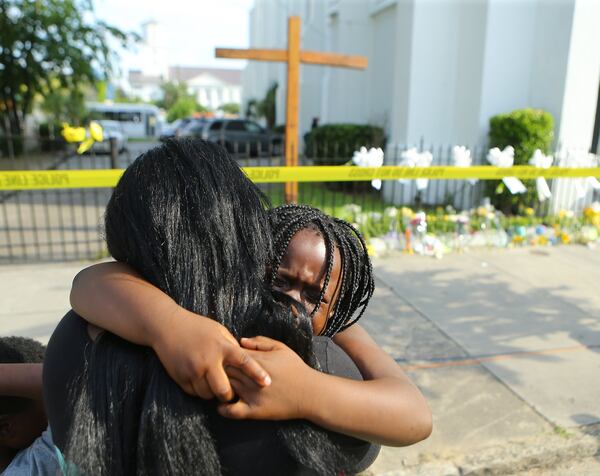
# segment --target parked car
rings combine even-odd
[[[183,126],[179,127],[175,135],[177,137],[200,137],[203,129],[209,120],[205,118],[192,118]]]
[[[262,127],[258,124],[252,121],[241,119],[228,119],[224,118],[207,121],[202,128],[199,136],[203,139],[219,143],[225,147],[229,152],[235,154],[255,156],[264,155],[278,155],[282,153],[284,140],[282,134],[270,131]]]
[[[179,132],[194,118],[189,117],[187,118],[178,119],[171,123],[164,126],[159,137],[159,141],[164,141],[170,138],[177,137]]]
[[[128,138],[123,129],[122,125],[119,121],[109,120],[98,120],[97,123],[99,123],[102,128],[103,134],[103,141],[94,143],[91,149],[92,152],[98,154],[110,154],[111,150],[110,139],[115,137],[117,146],[117,151],[120,152],[124,151],[127,147]]]

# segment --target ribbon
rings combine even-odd
[[[568,167],[579,168],[586,168],[598,166],[598,158],[594,154],[581,151],[579,152],[570,152],[566,161]],[[600,182],[596,177],[590,176],[579,179],[575,181],[576,194],[578,199],[582,199],[586,196],[590,189],[596,190],[600,190]]]
[[[73,127],[64,122],[61,134],[68,143],[74,143],[78,142],[79,144],[77,151],[78,154],[82,154],[87,151],[93,146],[94,142],[99,142],[103,141],[103,131],[101,125],[93,120],[89,125],[89,130],[83,127]]]
[[[454,146],[452,150],[452,154],[453,164],[456,167],[462,167],[460,168],[470,167],[472,164],[471,151],[464,146]],[[468,181],[471,185],[475,185],[477,183],[477,179],[469,179]]]
[[[540,149],[536,149],[533,155],[529,161],[529,164],[535,167],[540,168],[547,169],[551,167],[553,160],[553,156],[547,156],[542,153]],[[551,198],[552,194],[548,185],[544,177],[537,177],[536,180],[536,187],[538,195],[540,202],[543,202],[547,199]]]
[[[504,168],[511,168],[514,164],[514,148],[511,146],[507,146],[502,151],[497,147],[490,149],[487,156],[487,160],[494,166]],[[502,181],[513,195],[518,194],[525,193],[527,190],[524,184],[520,180],[515,177],[504,177]]]
[[[416,148],[411,148],[401,153],[402,160],[399,164],[400,166],[409,167],[419,167],[423,168],[431,166],[433,158],[431,152],[427,151],[419,153]],[[427,179],[417,179],[416,184],[417,190],[421,191],[427,188],[429,180]],[[410,183],[410,180],[405,179],[401,179],[397,181],[404,185]]]
[[[367,151],[366,147],[362,146],[360,150],[353,153],[352,162],[359,167],[382,167],[384,160],[384,151],[380,148],[372,148]],[[375,179],[371,181],[372,187],[379,191],[382,187],[382,183],[381,179]]]

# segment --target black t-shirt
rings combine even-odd
[[[44,399],[54,442],[60,450],[64,451],[73,415],[71,404],[70,389],[79,385],[78,379],[83,373],[85,364],[89,359],[92,342],[87,331],[87,323],[71,310],[59,323],[48,344],[44,362],[43,379]],[[278,422],[246,420],[242,421],[225,419],[217,416],[218,425],[213,425],[217,447],[222,464],[228,474],[310,474],[301,469],[296,462],[291,459],[276,436],[278,426]],[[314,337],[314,351],[323,371],[331,374],[354,379],[362,379],[360,373],[350,358],[330,338]],[[361,460],[354,469],[357,473],[368,468],[378,455],[379,446],[340,434],[333,434],[336,442],[347,451]]]

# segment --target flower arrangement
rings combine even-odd
[[[450,206],[424,210],[414,210],[408,207],[387,207],[381,212],[363,211],[360,206],[354,204],[344,207],[342,217],[355,225],[365,236],[369,244],[369,251],[375,256],[381,256],[391,252],[405,252],[431,256],[439,258],[450,252],[462,252],[472,248],[504,248],[528,246],[552,246],[576,243],[594,246],[600,243],[600,203],[595,203],[589,207],[585,208],[581,216],[576,216],[573,212],[562,210],[554,216],[536,217],[533,209],[525,208],[522,214],[517,216],[506,216],[489,204],[459,213]]]

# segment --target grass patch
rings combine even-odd
[[[574,434],[570,432],[564,428],[559,426],[555,426],[554,429],[554,433],[559,436],[565,439],[570,439],[573,435]]]
[[[334,216],[338,216],[343,213],[346,206],[352,204],[359,205],[363,211],[367,212],[372,211],[377,211],[381,212],[385,206],[379,192],[374,189],[373,192],[367,191],[363,188],[353,187],[354,183],[341,190],[332,188],[326,183],[299,183],[299,193],[298,195],[299,203],[310,205],[320,209],[325,212]],[[284,184],[268,184],[267,186],[261,187],[274,205],[277,206],[284,203]]]

